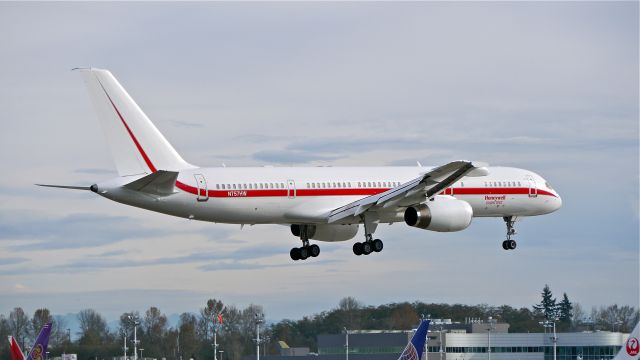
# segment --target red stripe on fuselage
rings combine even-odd
[[[267,197],[285,197],[294,195],[294,191],[285,189],[263,189],[259,190],[243,189],[235,189],[231,190],[207,190],[208,197],[217,198]],[[295,197],[332,196],[366,196],[378,194],[390,190],[385,188],[360,188],[358,189],[299,189],[295,191]],[[453,196],[460,195],[529,195],[529,188],[453,188]],[[176,186],[180,189],[191,194],[198,195],[198,188],[177,181]],[[537,195],[556,196],[552,193],[541,189],[537,189]],[[444,194],[444,191],[439,194]]]

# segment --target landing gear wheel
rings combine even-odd
[[[358,256],[359,256],[363,254],[363,248],[362,243],[358,242],[356,242],[353,246],[353,253]]]
[[[507,246],[509,250],[513,250],[516,249],[517,245],[517,244],[515,240],[507,240]]]
[[[300,258],[302,260],[306,260],[309,256],[309,248],[305,246],[306,247],[303,247],[299,248]]]
[[[507,240],[506,240],[502,242],[502,248],[505,250],[509,250],[507,243]]]
[[[309,247],[309,255],[312,257],[317,257],[320,253],[320,249],[318,245],[314,244],[310,246]]]
[[[373,250],[372,245],[370,241],[365,241],[367,242],[362,243],[362,254],[365,255],[369,255]]]
[[[292,248],[290,251],[290,255],[291,259],[295,261],[300,260],[300,249],[298,248]]]
[[[374,252],[378,252],[382,251],[383,247],[383,242],[379,239],[374,239],[372,243],[372,248]]]

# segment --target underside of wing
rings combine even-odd
[[[362,215],[367,212],[396,214],[398,209],[423,202],[444,190],[466,175],[482,176],[486,174],[484,168],[485,164],[475,164],[469,161],[454,161],[435,168],[408,182],[379,194],[369,196],[331,211],[328,215],[328,223],[359,222]]]

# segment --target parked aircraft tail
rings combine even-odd
[[[9,336],[8,338],[10,345],[11,359],[14,360],[25,360],[24,354],[23,354],[21,349],[15,338],[13,336]]]
[[[12,360],[45,360],[47,351],[49,338],[52,324],[48,323],[42,327],[34,345],[29,353],[25,356],[15,338],[9,335],[10,348]]]
[[[150,174],[160,170],[177,171],[194,167],[185,161],[181,157],[140,108],[112,74],[108,70],[92,68],[79,69],[84,80],[106,137],[119,174],[121,176],[144,174]]]
[[[639,355],[640,351],[640,321],[635,327],[629,336],[626,342],[619,351],[617,355],[612,360],[636,360],[640,359]]]
[[[410,342],[409,342],[400,356],[398,360],[421,360],[424,351],[426,339],[430,322],[430,320],[422,320],[420,325],[416,331]]]

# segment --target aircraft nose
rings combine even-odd
[[[556,196],[553,201],[553,207],[552,211],[555,211],[561,208],[562,204],[562,200],[559,194],[556,193]]]

